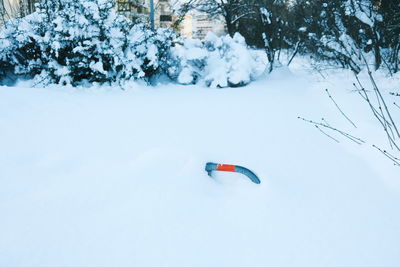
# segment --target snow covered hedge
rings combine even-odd
[[[186,39],[182,47],[175,47],[174,54],[180,63],[177,77],[177,81],[182,84],[192,84],[201,82],[210,87],[231,87],[242,86],[247,84],[258,77],[265,71],[267,64],[267,59],[265,53],[248,48],[243,37],[237,32],[232,39],[229,35],[218,37],[210,32],[203,43],[197,40]]]
[[[174,36],[171,31],[163,30],[152,32],[140,24],[134,25],[124,17],[117,14],[114,7],[116,1],[110,0],[66,0],[60,1],[46,0],[39,3],[36,12],[24,18],[10,21],[3,29],[0,34],[0,76],[12,72],[18,75],[33,77],[40,83],[55,83],[77,85],[87,82],[91,83],[96,82],[100,83],[142,78],[149,78],[159,70],[166,55],[164,46],[170,47]]]
[[[110,83],[141,79],[151,82],[156,76],[165,75],[182,84],[190,84],[202,81],[205,85],[215,87],[240,86],[248,83],[264,71],[265,60],[248,49],[243,37],[238,34],[232,38],[228,36],[220,38],[210,34],[205,41],[183,40],[184,45],[178,45],[179,39],[171,30],[163,29],[152,31],[142,24],[135,24],[115,12],[115,0],[66,0],[60,1],[44,0],[37,5],[37,11],[26,17],[13,20],[7,23],[0,33],[0,82],[10,74],[35,79],[35,83],[44,84],[56,83],[75,86],[87,83]]]

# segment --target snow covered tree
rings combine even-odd
[[[171,48],[174,44],[177,35],[171,30],[167,29],[159,29],[155,32],[148,30],[144,24],[136,24],[130,31],[127,37],[129,41],[124,53],[125,61],[125,65],[121,75],[121,78],[129,80],[130,79],[138,79],[145,78],[149,81],[153,76],[157,76],[165,74],[169,77],[169,68],[177,64],[171,54]]]
[[[295,28],[301,29],[304,34],[300,34],[302,43],[304,43],[302,52],[313,55],[315,59],[336,63],[344,67],[347,67],[356,72],[360,71],[365,63],[362,54],[371,54],[366,57],[369,62],[372,61],[376,69],[380,68],[384,61],[386,67],[393,72],[398,71],[399,45],[398,22],[394,21],[400,16],[400,3],[396,1],[352,0],[328,1],[313,1],[299,0],[295,2],[293,15]]]
[[[44,75],[53,81],[58,82],[75,84],[85,80],[89,82],[111,82],[116,80],[118,71],[122,68],[123,62],[123,50],[127,44],[127,34],[131,24],[123,17],[116,14],[114,7],[115,4],[113,0],[88,0],[84,1],[68,0],[58,1],[50,0],[46,0],[39,3],[37,13],[43,17],[43,21],[38,22],[46,29],[42,34],[40,41],[41,50],[44,58],[48,66],[45,70]]]
[[[134,25],[124,17],[117,14],[114,8],[115,0],[44,0],[37,5],[37,11],[31,15],[11,21],[7,25],[0,33],[0,42],[5,43],[0,48],[0,75],[5,76],[5,72],[12,72],[18,75],[34,76],[38,83],[56,83],[76,85],[95,82],[104,83],[135,79],[145,79],[149,81],[152,76],[167,73],[170,59],[170,49],[176,36],[169,30],[150,31],[145,25],[140,24]]]
[[[0,72],[1,78],[5,78],[5,75],[10,76],[10,73],[20,75],[24,75],[33,76],[39,73],[43,63],[41,59],[42,54],[37,39],[40,38],[40,33],[43,29],[36,23],[37,16],[31,15],[25,19],[19,18],[7,22],[0,33]]]
[[[359,26],[353,30],[356,34],[358,29],[359,36],[352,37],[358,39],[358,46],[367,50],[371,49],[374,55],[374,59],[375,69],[379,68],[382,62],[381,49],[381,36],[379,33],[379,25],[383,20],[383,16],[376,11],[378,11],[373,1],[369,0],[348,0],[345,4],[346,11],[346,15],[354,18],[358,20],[358,23],[352,24]],[[348,28],[352,27],[350,24]]]
[[[395,73],[400,71],[400,1],[380,1],[375,5],[378,7],[379,13],[382,15],[383,19],[381,23],[379,23],[380,44],[382,47],[382,54],[383,60],[391,72]]]
[[[279,60],[279,54],[282,49],[290,47],[290,42],[287,37],[289,31],[288,26],[287,19],[285,10],[287,10],[287,1],[281,0],[275,1],[265,0],[259,2],[259,15],[261,19],[260,28],[262,29],[261,36],[264,44],[264,48],[268,57],[270,64],[269,71],[272,71],[276,60]],[[278,52],[278,59],[276,56],[276,52]]]
[[[228,33],[232,37],[238,30],[238,23],[240,19],[247,17],[255,13],[253,4],[251,0],[187,0],[182,3],[180,12],[184,14],[193,9],[206,13],[212,17],[220,17],[224,18]]]
[[[361,69],[362,60],[360,56],[360,50],[357,41],[348,25],[356,21],[351,17],[346,14],[347,4],[347,0],[331,1],[315,1],[297,0],[294,12],[297,16],[292,17],[296,20],[293,24],[299,32],[300,41],[303,43],[303,53],[310,54],[318,61],[325,61],[347,67],[358,73]]]
[[[23,75],[36,76],[39,82],[51,82],[75,85],[83,81],[94,82],[108,82],[115,81],[117,74],[123,63],[123,50],[127,42],[126,36],[131,24],[123,17],[116,14],[113,0],[88,0],[84,1],[76,0],[44,0],[37,5],[37,11],[31,15],[11,21],[2,33],[3,39],[10,43],[10,47],[2,47],[3,57],[9,59],[10,64],[14,66],[16,74]]]

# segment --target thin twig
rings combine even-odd
[[[400,106],[397,104],[395,103],[397,102],[392,103],[398,108],[400,109]]]
[[[330,135],[325,132],[317,125],[314,126],[323,134],[329,138],[333,140],[338,143],[340,143],[339,141]]]
[[[333,98],[329,92],[328,89],[325,89],[325,90],[328,95],[328,96],[331,100],[342,115],[343,115],[356,129],[357,127],[351,119],[348,118],[350,117],[346,116],[346,115],[339,106]]]
[[[363,141],[360,139],[358,140],[359,139],[345,132],[341,131],[339,132],[344,135],[348,138],[350,139],[354,139],[356,140],[351,140],[357,143],[359,143],[360,140]],[[321,122],[322,120],[325,124],[327,126],[331,129],[334,130],[338,130],[336,129],[330,125],[326,119],[322,118],[321,117]]]
[[[300,117],[297,118],[300,119],[306,122],[310,123],[314,125],[321,126],[328,129],[332,130],[339,133],[350,140],[360,145],[363,143],[365,143],[365,141],[357,137],[351,135],[345,132],[333,127],[326,124],[321,123],[310,120]]]
[[[363,97],[365,101],[367,101],[371,109],[372,109],[376,116],[380,117],[383,121],[381,121],[383,125],[383,126],[386,130],[386,124],[388,125],[390,124],[382,113],[379,113],[376,109],[372,104],[372,103],[369,98],[368,94],[367,94],[368,92],[362,85],[357,75],[355,75],[357,81],[361,88],[360,91],[364,93],[364,96],[361,97]]]
[[[379,151],[394,163],[395,166],[400,166],[400,159],[399,159],[396,157],[392,155],[385,150],[383,150],[378,147],[374,145],[372,146]]]
[[[368,65],[367,66],[368,74],[373,85],[375,91],[381,100],[383,104],[383,105],[393,127],[396,132],[398,137],[400,138],[400,134],[395,124],[389,111],[385,101],[376,83],[374,77],[373,79],[372,73]],[[362,56],[365,62],[367,62],[364,55],[362,53]]]
[[[391,148],[396,147],[400,152],[400,149],[394,140],[393,132],[391,128],[391,124],[386,120],[386,118],[379,113],[372,104],[366,91],[363,87],[358,77],[356,75],[356,79],[362,89],[359,93],[368,104],[373,114],[382,126],[386,134]],[[391,131],[392,135],[388,132]]]
[[[331,126],[327,121],[326,119],[322,118],[321,119],[327,126],[331,127]]]

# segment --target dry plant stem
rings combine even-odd
[[[333,140],[338,143],[340,143],[339,141],[330,135],[325,132],[317,125],[314,126],[323,134],[329,138]]]
[[[327,122],[328,121],[323,118],[320,119],[328,126],[331,127],[331,125]]]
[[[365,96],[361,96],[369,103],[369,105],[373,112],[383,120],[384,128],[388,127],[392,126],[391,125],[386,118],[381,107],[379,100],[378,101],[378,108],[380,112],[373,106],[371,101],[369,98],[367,91],[362,85],[357,75],[356,78],[356,79],[361,88],[361,89],[359,90],[363,92]]]
[[[349,122],[356,128],[357,128],[357,127],[352,120],[351,121],[347,115],[346,117],[346,115],[339,106],[333,98],[329,92],[328,89],[325,89],[326,93],[327,91],[328,96],[334,104],[339,111],[347,120]]]
[[[394,140],[394,135],[393,131],[391,127],[392,125],[388,122],[386,118],[381,115],[372,104],[365,89],[360,90],[365,94],[363,96],[360,92],[360,94],[368,104],[369,104],[370,108],[377,119],[381,124],[384,130],[387,134],[389,139]],[[390,130],[390,134],[389,132]]]
[[[376,108],[372,105],[367,93],[368,91],[364,88],[359,80],[358,76],[355,76],[358,83],[360,87],[359,89],[354,83],[354,85],[357,89],[357,91],[362,98],[366,101],[367,101],[369,105],[375,116],[379,117],[383,120],[387,120],[375,109]],[[362,94],[363,92],[364,94],[364,95]]]
[[[385,156],[393,162],[395,166],[400,166],[400,159],[399,159],[396,157],[392,155],[385,150],[383,150],[378,147],[374,145],[372,146],[379,151]]]
[[[306,122],[310,123],[314,125],[323,127],[339,133],[345,137],[359,145],[360,145],[363,143],[365,143],[365,141],[361,139],[351,135],[338,129],[333,127],[326,124],[321,123],[310,120],[300,117],[297,118],[300,119]]]
[[[394,104],[396,107],[400,109],[400,106],[394,102]]]
[[[400,152],[400,149],[394,140],[394,134],[391,128],[391,124],[387,121],[387,119],[378,112],[371,102],[368,95],[366,91],[362,85],[358,77],[356,75],[356,79],[358,83],[361,88],[360,92],[359,90],[358,92],[363,99],[367,102],[373,114],[380,123],[382,126],[386,134],[391,148],[396,147]],[[392,135],[388,132],[391,131]]]
[[[378,87],[372,75],[372,73],[367,63],[366,65],[371,82],[377,95],[378,95],[382,102],[388,116],[397,134],[398,138],[400,138],[400,134],[394,122],[386,104]],[[366,64],[367,62],[365,58],[363,54],[362,56],[364,60]]]

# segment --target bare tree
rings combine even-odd
[[[205,13],[214,18],[217,17],[223,17],[225,21],[228,33],[232,36],[237,32],[237,23],[243,18],[252,15],[256,14],[254,7],[250,0],[186,0],[181,6],[180,12],[181,16],[184,15],[191,10],[196,10]]]

